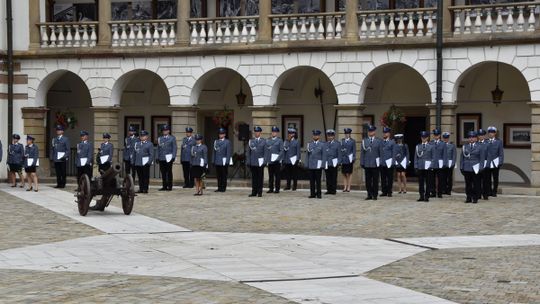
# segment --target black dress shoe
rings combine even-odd
[[[472,200],[474,201],[471,203],[476,204],[478,203],[478,200]]]
[[[317,195],[317,198],[320,199],[323,197],[321,195]]]
[[[383,193],[379,196],[384,197],[388,196],[388,194],[384,193]]]
[[[424,199],[425,198],[421,197],[416,201],[419,202],[424,201]]]
[[[287,191],[292,189],[290,187],[286,187],[282,190]]]
[[[296,191],[297,189],[297,187],[293,187],[292,190],[292,191]]]
[[[218,189],[213,192],[222,192],[220,191],[222,190]]]
[[[275,191],[271,190],[268,190],[267,193],[273,193]]]
[[[468,199],[464,202],[467,203],[472,203],[472,200]]]
[[[165,191],[168,189],[163,187],[159,189],[157,190],[159,191]]]
[[[424,201],[425,202],[429,202],[429,198],[425,198]]]
[[[258,197],[262,197],[262,194],[260,193],[256,196]]]
[[[390,193],[386,196],[391,197],[392,197],[392,194]]]
[[[53,187],[55,188],[61,188],[61,186],[57,185],[55,186]]]
[[[493,193],[492,195],[493,197],[497,197],[497,193]]]
[[[377,196],[376,196],[372,198],[374,199],[372,200],[377,200]]]
[[[142,190],[138,190],[137,193],[144,193],[144,191]]]
[[[489,200],[489,197],[487,196],[483,196],[484,201],[485,200]]]
[[[257,195],[255,194],[251,194],[247,197],[255,197]]]
[[[279,194],[280,192],[281,191],[277,190],[273,192],[276,194]]]
[[[369,196],[364,199],[366,200],[370,200],[374,199],[370,196]]]
[[[443,196],[444,195],[440,194],[436,197],[441,198],[443,198]]]
[[[309,195],[311,196],[307,197],[311,199],[317,197],[314,195]]]

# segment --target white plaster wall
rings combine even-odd
[[[5,0],[0,0],[0,50],[6,50],[7,48],[7,41],[6,16],[6,9]]]
[[[8,101],[0,100],[0,140],[2,141],[3,157],[2,161],[0,164],[0,178],[6,178],[7,176],[6,168],[7,152],[7,147],[9,143],[9,138],[6,138],[7,130],[7,115],[8,111],[7,102]]]
[[[20,1],[12,1],[13,9],[13,44],[14,50],[25,51],[23,50],[28,50],[29,44],[29,1]],[[5,3],[3,6],[5,7]]]

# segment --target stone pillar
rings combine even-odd
[[[259,1],[259,11],[258,32],[259,30],[258,37],[258,41],[261,43],[272,43],[272,24],[269,15],[271,15],[271,7],[272,9],[271,1]]]
[[[345,30],[345,38],[350,41],[358,41],[358,19],[357,15],[358,5],[358,0],[346,0],[346,13],[345,17],[346,21]]]
[[[456,131],[456,111],[457,105],[454,103],[450,103],[446,104],[444,102],[442,106],[441,117],[441,132],[449,132],[452,134],[451,141],[458,142]],[[426,131],[430,131],[436,128],[436,104],[427,104],[428,109],[429,107],[430,115],[429,121],[430,129]]]
[[[40,160],[39,158],[40,165],[38,171],[38,175],[43,177],[50,176],[50,163],[47,157],[48,152],[46,142],[47,138],[46,131],[48,108],[40,107],[33,108],[31,107],[21,108],[24,128],[24,134],[31,135],[36,138],[34,142],[39,148]],[[21,142],[25,143],[25,138],[21,138]]]
[[[454,20],[453,20],[451,12],[449,9],[450,6],[452,6],[452,0],[443,0],[443,36],[446,37],[451,37],[453,34],[452,28]]]
[[[267,138],[271,136],[271,127],[277,125],[277,114],[278,108],[274,106],[251,106],[252,114],[252,122],[251,129],[256,126],[260,126],[263,130],[262,135],[263,138]]]
[[[528,104],[531,106],[531,163],[531,187],[540,187],[540,101],[535,101]]]
[[[109,23],[111,20],[111,0],[99,0],[99,8],[98,17],[99,21],[98,28],[99,35],[98,36],[98,46],[109,47],[111,44],[111,29]]]
[[[113,163],[122,164],[121,154],[119,149],[123,149],[123,135],[119,133],[119,128],[118,115],[121,107],[92,107],[94,115],[94,127],[92,140],[94,145],[94,155],[96,154],[103,140],[102,133],[108,133],[112,136],[110,141],[113,145],[114,149]],[[97,164],[94,167],[94,176],[99,175]]]
[[[336,105],[335,107],[337,111],[337,137],[340,141],[343,136],[343,130],[348,127],[352,129],[351,137],[356,140],[357,146],[356,161],[354,165],[352,180],[352,186],[358,189],[363,181],[363,172],[360,168],[359,162],[361,151],[361,144],[363,132],[363,111],[365,106],[361,104],[351,104],[349,105]],[[342,178],[341,173],[338,178]]]
[[[180,163],[180,159],[181,145],[185,132],[185,128],[189,126],[194,129],[194,133],[198,133],[197,126],[197,114],[198,108],[194,106],[170,106],[172,118],[171,117],[172,130],[172,134],[176,137],[178,149],[176,158],[175,162],[173,166],[173,178],[175,183],[179,182],[183,182],[183,174],[182,167]]]
[[[40,47],[40,29],[37,24],[41,21],[40,18],[40,0],[30,0],[29,3],[29,43],[30,41],[29,48],[32,49],[36,49]]]
[[[191,0],[178,0],[177,11],[177,43],[182,46],[188,46],[190,41],[190,32],[188,20],[190,17],[190,8]]]

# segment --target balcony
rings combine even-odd
[[[300,49],[312,47],[320,48],[324,47],[333,48],[347,46],[367,46],[393,44],[413,44],[434,45],[437,25],[437,8],[425,8],[378,10],[358,10],[347,7],[347,11],[303,14],[272,14],[269,9],[263,11],[261,6],[261,14],[254,16],[196,18],[179,14],[178,19],[124,20],[120,21],[102,20],[98,22],[55,22],[36,23],[37,34],[30,35],[40,41],[32,44],[44,52],[59,49],[78,49],[85,48],[90,53],[105,53],[116,50],[137,52],[137,49],[187,51],[199,52],[206,47],[209,51],[222,50],[245,50],[247,45],[252,45],[248,50],[265,52],[269,47],[276,49]],[[443,28],[444,42],[453,43],[494,41],[494,36],[499,40],[514,40],[519,39],[532,40],[540,38],[540,1],[530,2],[508,3],[481,5],[448,6],[442,9],[446,19]]]

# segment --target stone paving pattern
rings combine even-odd
[[[492,304],[505,303],[540,303],[540,246],[528,246],[526,247],[482,248],[433,250],[424,252],[379,268],[368,273],[367,277],[391,284],[411,289],[461,303],[488,303]]]
[[[60,241],[77,238],[103,234],[95,229],[31,203],[25,201],[0,191],[0,250],[19,247]]]
[[[0,303],[7,303],[164,303],[203,304],[221,303],[228,304],[277,304],[294,303],[287,300],[250,286],[238,283],[186,279],[162,277],[113,275],[105,274],[43,272],[18,270],[3,270],[0,279]]]
[[[433,199],[428,203],[416,202],[417,194],[395,195],[391,198],[381,198],[376,201],[364,201],[365,193],[355,192],[333,196],[324,196],[321,200],[307,198],[308,192],[283,192],[279,194],[263,194],[263,198],[247,198],[248,190],[232,190],[222,194],[214,193],[212,187],[203,197],[193,197],[191,189],[176,189],[171,193],[159,192],[153,187],[148,195],[141,195],[136,198],[134,211],[142,214],[197,231],[306,234],[317,235],[386,238],[472,235],[509,234],[527,234],[540,233],[538,214],[540,214],[540,198],[522,197],[498,197],[475,204],[463,204],[464,197],[456,195],[442,199]]]

